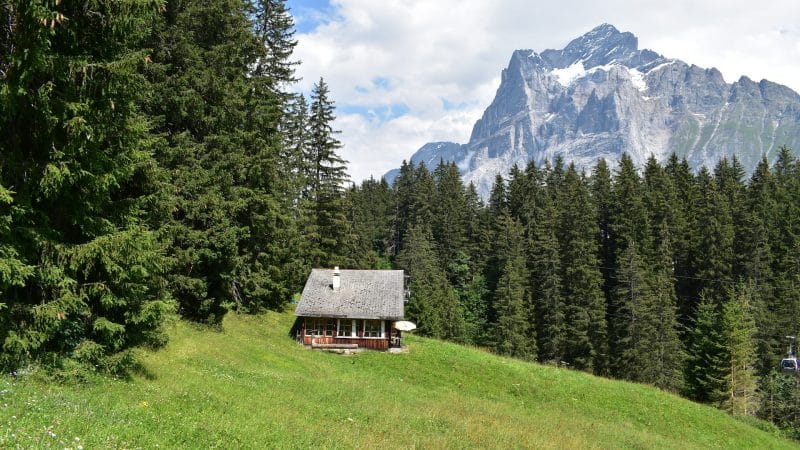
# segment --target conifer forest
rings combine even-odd
[[[80,365],[117,375],[134,367],[136,347],[159,348],[167,343],[166,327],[178,318],[216,327],[228,311],[247,313],[288,308],[313,267],[404,269],[409,296],[405,317],[418,324],[418,334],[488,349],[502,355],[653,385],[740,415],[765,418],[800,437],[800,388],[795,377],[780,373],[779,363],[788,350],[786,336],[800,333],[800,160],[785,146],[772,166],[765,159],[748,175],[735,158],[696,171],[675,154],[663,165],[653,158],[641,169],[625,156],[617,163],[600,162],[587,173],[560,159],[516,168],[496,180],[489,199],[481,199],[473,185],[464,186],[455,164],[403,164],[394,184],[374,179],[351,183],[335,127],[335,102],[322,73],[308,98],[295,92],[294,21],[283,0],[121,0],[113,1],[7,0],[0,3],[0,364],[6,373],[35,364],[64,372]]]

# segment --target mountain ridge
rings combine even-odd
[[[652,50],[638,48],[638,38],[630,32],[621,32],[609,24],[603,24],[569,42],[563,49],[548,49],[538,53],[532,50],[515,50],[502,74],[500,85],[493,100],[473,127],[468,144],[443,141],[425,144],[411,158],[411,162],[435,165],[441,160],[458,164],[465,183],[473,182],[482,196],[486,198],[496,175],[505,175],[514,164],[523,165],[532,160],[540,164],[559,155],[582,169],[590,169],[601,157],[614,164],[623,153],[628,153],[639,167],[652,155],[662,162],[672,153],[687,159],[692,167],[712,166],[723,157],[737,156],[747,172],[751,172],[764,154],[772,161],[781,145],[797,148],[800,143],[800,95],[789,88],[767,80],[756,82],[744,76],[729,85],[717,68],[703,68],[677,59],[667,58]],[[392,170],[386,174],[387,181],[392,182],[398,171]]]

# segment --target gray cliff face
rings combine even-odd
[[[563,50],[546,50],[539,54],[529,49],[514,51],[493,101],[475,125],[468,144],[428,143],[410,158],[414,162],[435,166],[441,160],[456,162],[466,183],[473,182],[482,196],[487,197],[496,174],[506,174],[514,164],[523,166],[532,160],[540,164],[559,155],[579,168],[589,170],[601,157],[613,164],[626,151],[640,167],[651,154],[663,162],[672,152],[687,159],[693,167],[712,166],[724,156],[730,158],[735,154],[748,171],[752,171],[764,153],[772,162],[782,144],[800,150],[800,96],[789,88],[764,80],[757,83],[745,77],[727,85],[718,69],[705,69],[638,48],[638,40],[632,33],[622,32],[605,23],[571,42]],[[395,174],[391,171],[387,176],[390,182]]]

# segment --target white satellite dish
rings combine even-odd
[[[398,330],[403,331],[409,331],[413,330],[417,328],[415,324],[411,322],[407,321],[398,321],[394,323],[394,327]]]

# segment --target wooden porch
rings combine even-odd
[[[400,348],[398,331],[391,326],[393,322],[385,320],[326,318],[314,318],[306,317],[301,319],[301,324],[297,331],[297,340],[304,345],[313,349],[328,350],[345,350],[356,351],[368,349],[370,350],[385,351],[393,347]]]

